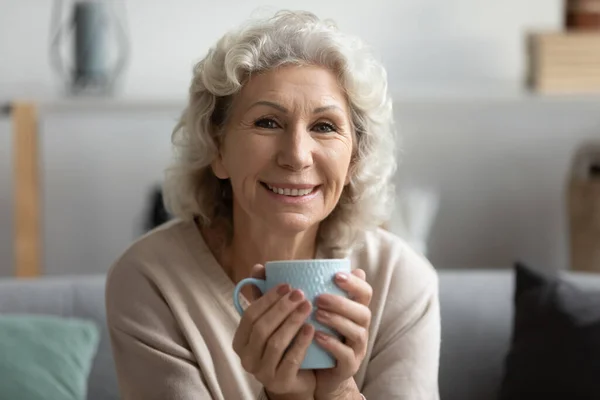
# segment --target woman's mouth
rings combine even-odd
[[[276,194],[283,195],[291,197],[301,197],[309,195],[315,191],[319,186],[309,186],[303,185],[299,188],[293,187],[292,188],[288,187],[281,187],[273,186],[267,183],[261,182],[261,183],[266,189],[271,191]]]

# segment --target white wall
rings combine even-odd
[[[524,64],[522,45],[524,32],[533,29],[553,29],[561,25],[562,0],[382,0],[360,1],[336,0],[284,0],[263,2],[259,0],[234,0],[214,1],[182,0],[164,1],[126,0],[132,47],[131,62],[126,75],[125,94],[152,94],[181,95],[185,93],[192,64],[199,59],[224,31],[235,26],[262,7],[298,9],[306,9],[325,17],[335,18],[344,30],[359,35],[372,45],[388,66],[391,86],[397,88],[427,84],[476,85],[521,80]],[[28,90],[35,91],[52,86],[55,77],[48,64],[48,52],[51,0],[0,0],[0,88],[10,86],[12,91]]]
[[[591,140],[600,141],[600,98],[563,99],[523,98],[508,99],[488,99],[458,100],[397,104],[396,112],[401,125],[404,139],[404,152],[398,176],[399,187],[422,186],[438,190],[441,197],[440,211],[432,232],[429,257],[435,265],[446,267],[501,267],[510,265],[517,260],[528,262],[538,267],[556,270],[567,268],[569,258],[568,244],[569,236],[566,191],[573,156],[580,144]]]
[[[398,179],[436,186],[441,190],[442,205],[430,248],[432,261],[439,266],[505,266],[518,257],[555,269],[564,267],[566,261],[565,222],[562,212],[562,187],[571,151],[581,139],[598,135],[600,123],[595,102],[571,103],[490,100],[485,102],[436,98],[436,93],[471,90],[479,92],[518,85],[523,75],[522,33],[528,29],[560,26],[561,0],[506,0],[502,2],[474,0],[379,0],[352,4],[350,14],[347,1],[324,2],[314,0],[302,2],[278,1],[280,7],[309,9],[322,15],[336,17],[342,28],[365,37],[381,55],[388,68],[392,90],[399,94],[396,109],[405,143],[405,153]],[[48,274],[104,272],[127,243],[138,234],[148,189],[160,178],[169,156],[169,135],[177,110],[158,112],[51,113],[43,117],[41,127],[45,190],[44,214],[45,266]],[[128,6],[133,52],[122,95],[140,98],[179,98],[185,94],[191,66],[223,31],[245,19],[261,3],[237,1],[203,3],[196,1],[149,2],[130,0]],[[47,63],[47,37],[50,2],[39,0],[14,1],[0,0],[0,98],[26,94],[49,93],[57,82]],[[12,193],[10,174],[10,124],[0,117],[0,275],[11,273]],[[405,95],[434,88],[432,101],[412,101]]]

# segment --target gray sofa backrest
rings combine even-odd
[[[512,321],[513,275],[510,270],[439,270],[442,319],[442,342],[440,368],[440,391],[442,400],[494,400],[502,378],[504,358],[509,346]],[[27,280],[19,281],[11,279],[0,280],[0,313],[36,313],[87,318],[96,321],[101,328],[102,337],[89,382],[88,400],[115,400],[119,398],[109,339],[105,324],[104,293],[105,278],[101,275],[80,277],[51,277],[38,280]],[[585,287],[600,289],[600,275],[579,274],[568,277]]]

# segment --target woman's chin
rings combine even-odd
[[[281,215],[283,216],[278,216],[268,223],[273,229],[282,233],[296,234],[304,232],[309,230],[319,223],[314,221],[313,220],[302,215]]]

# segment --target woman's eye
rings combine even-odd
[[[267,129],[275,129],[279,128],[279,124],[274,120],[269,118],[262,118],[264,119],[260,119],[255,122],[255,126],[260,128]]]
[[[319,133],[326,133],[335,132],[336,130],[335,126],[329,123],[321,122],[313,126],[313,130]]]

